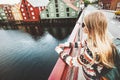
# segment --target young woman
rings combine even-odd
[[[87,39],[83,41],[75,43],[69,43],[57,46],[55,50],[60,54],[60,56],[68,65],[73,66],[77,66],[82,65],[83,73],[86,79],[87,80],[102,80],[104,75],[106,74],[112,69],[116,67],[115,64],[115,59],[114,61],[117,52],[116,48],[113,43],[111,38],[109,37],[107,27],[107,21],[105,16],[102,12],[98,11],[97,11],[89,14],[84,17],[84,22],[83,20],[82,26],[84,33],[87,34]],[[80,47],[81,49],[81,51],[80,56],[73,57],[69,55],[62,50],[65,46]]]

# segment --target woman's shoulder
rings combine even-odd
[[[113,54],[115,62],[115,64],[118,64],[120,60],[120,38],[117,38],[113,40],[112,48],[113,50]]]
[[[120,74],[117,68],[115,68],[117,67],[113,68],[110,70],[105,74],[104,73],[104,77],[105,77],[109,80],[120,80]]]

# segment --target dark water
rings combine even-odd
[[[61,43],[65,42],[68,38],[73,28],[74,27],[48,27],[34,26],[28,25],[30,26],[23,26],[17,27],[17,29],[19,28],[22,30],[5,30],[1,29],[0,32],[0,80],[47,80],[58,58],[58,54],[55,52],[54,48],[60,43]],[[11,26],[7,27],[10,28],[10,27]],[[29,28],[28,29],[28,30],[25,29]],[[6,27],[8,26],[3,26]],[[38,28],[35,28],[36,27]]]

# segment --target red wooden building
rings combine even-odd
[[[42,12],[46,7],[50,1],[51,0],[27,0],[30,4],[31,2],[31,5],[35,7],[39,7],[39,10],[41,14],[41,10]]]
[[[106,9],[110,9],[111,4],[112,0],[98,0],[101,1],[103,4],[103,8]]]
[[[34,7],[26,0],[22,0],[20,7],[20,11],[21,11],[23,17],[23,21],[29,22],[30,21],[39,21],[40,19],[39,12],[40,14],[39,9],[38,7]]]

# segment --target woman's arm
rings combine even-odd
[[[84,64],[80,59],[80,57],[73,57],[69,55],[69,54],[64,52],[63,49],[58,46],[55,48],[56,51],[59,55],[62,60],[70,66],[72,67],[73,66],[79,67],[80,65],[84,65]]]
[[[60,49],[61,48],[68,47],[79,48],[83,47],[82,43],[80,42],[66,42],[62,44],[59,44]]]
[[[63,49],[58,46],[55,48],[55,50],[59,55],[62,60],[70,66],[72,66],[72,62],[71,64],[72,57],[68,55],[70,54],[68,54],[63,52]]]

